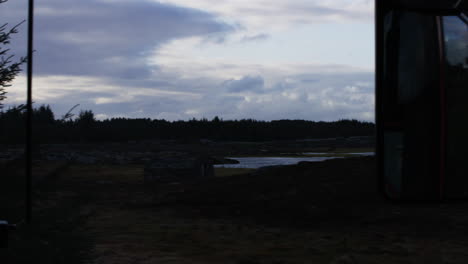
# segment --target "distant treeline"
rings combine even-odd
[[[49,106],[44,105],[33,109],[33,142],[48,143],[90,141],[121,141],[159,139],[184,139],[188,140],[197,139],[240,141],[262,141],[340,137],[363,136],[372,136],[375,131],[375,123],[352,120],[342,120],[331,122],[319,122],[300,120],[290,120],[260,121],[251,119],[233,120],[223,120],[217,117],[211,120],[204,119],[192,119],[188,121],[170,121],[145,118],[113,118],[100,121],[95,119],[94,113],[90,110],[82,111],[74,118],[69,114],[57,120]],[[18,106],[0,112],[0,143],[24,143],[26,112],[24,106]]]

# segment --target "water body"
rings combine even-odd
[[[320,152],[306,152],[301,154],[308,155],[316,155],[333,154],[337,155],[348,154],[364,156],[374,156],[375,154],[375,152],[363,152],[345,153],[334,153],[330,152],[326,153]]]
[[[229,157],[227,158],[237,160],[241,163],[237,164],[223,164],[215,165],[215,167],[228,168],[249,168],[256,169],[262,167],[268,166],[289,165],[293,165],[298,163],[302,161],[314,162],[318,162],[330,159],[339,158],[343,157],[335,156],[337,157]],[[375,152],[368,152],[346,153],[326,153],[312,152],[302,153],[305,154],[313,155],[328,154],[349,154],[363,156],[371,156],[375,155]]]
[[[365,156],[374,156],[375,154],[375,152],[362,152],[358,153],[348,153],[346,154],[351,154]]]
[[[223,164],[215,165],[215,167],[228,168],[249,168],[256,169],[262,167],[268,166],[287,165],[291,165],[296,164],[302,161],[318,162],[330,159],[338,158],[340,157],[229,157],[227,158],[237,160],[241,163],[237,164]]]

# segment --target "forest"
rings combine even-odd
[[[332,122],[297,120],[285,120],[263,121],[251,119],[233,120],[224,120],[218,117],[209,120],[205,118],[197,119],[173,121],[145,118],[114,118],[102,120],[97,120],[92,110],[83,110],[75,117],[69,113],[60,118],[56,118],[49,105],[42,105],[33,109],[33,142],[38,143],[91,142],[103,142],[164,139],[191,140],[206,139],[220,141],[264,141],[327,138],[361,136],[373,136],[376,128],[374,123],[355,120],[341,120]],[[26,107],[19,105],[0,112],[0,143],[9,144],[24,143],[25,135]]]

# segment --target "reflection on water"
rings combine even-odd
[[[336,157],[330,157],[229,157],[227,158],[237,160],[241,163],[237,164],[225,164],[215,165],[215,167],[228,168],[251,168],[256,169],[262,167],[268,166],[289,165],[293,165],[298,163],[302,161],[314,162],[318,162],[330,159],[339,158],[343,157],[335,156]],[[367,152],[345,153],[326,153],[312,152],[302,153],[308,155],[327,154],[349,154],[363,156],[374,156],[376,152]]]
[[[375,154],[375,152],[361,152],[357,153],[346,153],[349,154],[357,155],[366,156],[374,156]]]
[[[305,152],[301,154],[308,155],[325,155],[323,154],[332,155],[344,155],[342,154],[348,155],[348,154],[364,156],[374,156],[375,154],[375,152],[363,152],[345,153],[336,153],[330,152],[326,153],[322,152]]]
[[[268,166],[287,165],[291,165],[296,164],[302,161],[317,162],[335,158],[340,158],[338,157],[228,157],[231,159],[237,160],[241,163],[237,164],[225,164],[215,165],[215,167],[234,168],[251,168],[256,169],[262,167]]]

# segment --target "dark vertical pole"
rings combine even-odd
[[[382,78],[383,64],[383,5],[382,0],[375,0],[374,3],[375,9],[374,14],[375,18],[375,32],[375,77],[375,111],[376,133],[376,150],[377,162],[378,184],[377,188],[386,198],[387,194],[385,189],[384,172],[384,159],[383,154],[384,148],[383,127],[381,99],[382,89],[381,80]]]
[[[447,132],[446,130],[447,126],[446,97],[445,74],[445,47],[443,30],[442,19],[441,15],[436,17],[437,32],[439,63],[439,79],[440,113],[441,114],[440,121],[440,154],[439,177],[439,197],[441,201],[445,195],[444,191],[445,189],[446,163],[446,136]]]
[[[31,141],[32,135],[32,85],[33,51],[33,22],[34,4],[33,0],[29,0],[28,11],[28,40],[27,63],[27,105],[26,128],[26,146],[25,150],[26,170],[26,222],[31,224],[32,198],[32,139]]]

